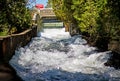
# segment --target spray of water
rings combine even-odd
[[[97,52],[95,47],[90,47],[84,39],[82,39],[80,35],[78,36],[70,37],[70,36],[68,32],[64,32],[64,28],[60,28],[62,29],[45,29],[44,32],[41,33],[40,32],[38,37],[33,38],[31,42],[26,46],[22,48],[22,47],[17,50],[16,50],[15,54],[11,60],[10,59],[10,64],[14,67],[17,72],[17,73],[23,80],[28,81],[120,81],[120,70],[116,70],[113,68],[104,66],[104,64],[107,60],[109,57],[110,51],[102,52]]]

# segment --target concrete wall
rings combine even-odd
[[[21,33],[17,34],[13,34],[8,36],[2,37],[0,35],[0,61],[8,62],[11,58],[15,52],[15,51],[18,47],[27,45],[31,40],[31,38],[36,36],[37,34],[37,27],[33,27],[32,29],[29,29]]]

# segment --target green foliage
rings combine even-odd
[[[99,24],[98,22],[99,25],[98,30],[98,32],[101,37],[105,37],[105,36],[110,38],[112,40],[120,40],[120,32],[119,34],[120,30],[120,13],[119,15],[120,11],[120,7],[119,4],[120,6],[120,1],[118,0],[107,0],[107,3],[100,14]]]
[[[63,10],[63,5],[64,7],[63,2],[63,0],[58,0],[60,1],[56,0],[52,0],[52,6],[57,17],[62,20],[64,21],[65,17],[64,19],[65,15],[64,17],[65,14]]]
[[[94,35],[92,34],[97,33],[96,31],[97,25],[98,27],[97,21],[99,18],[99,14],[104,6],[105,2],[106,4],[105,0],[93,0],[95,1],[91,0],[72,0],[73,2],[72,8],[74,11],[74,17],[78,22],[81,32],[87,32],[91,35]]]
[[[45,8],[51,8],[52,7],[52,3],[51,0],[48,0],[47,5],[46,4]]]
[[[29,28],[31,25],[31,17],[29,9],[26,8],[26,5],[25,0],[17,0],[19,1],[13,0],[1,0],[0,3],[0,8],[1,6],[0,10],[1,8],[0,13],[0,32],[5,31],[7,30],[8,32],[8,34],[16,32],[20,32],[24,30]]]
[[[60,1],[56,0],[52,0],[52,6],[57,17],[64,22],[71,22],[73,19],[73,17],[71,9],[71,1],[73,0],[66,1],[68,0],[58,0]]]
[[[78,26],[74,26],[79,28],[82,34],[83,33],[87,33],[92,39],[93,37],[93,41],[96,41],[97,39],[97,37],[102,38],[108,38],[112,40],[119,40],[120,42],[120,5],[120,0],[68,0],[52,0],[52,6],[58,18],[62,20],[64,23],[67,22],[73,23]]]
[[[110,13],[111,15],[109,19],[110,20],[111,20],[110,26],[111,24],[110,28],[111,30],[110,31],[110,35],[111,39],[115,40],[119,40],[120,43],[120,1],[118,0],[108,0],[108,5],[106,6],[110,9]]]
[[[66,31],[69,31],[69,27],[71,26],[75,26],[74,27],[76,31],[77,26],[78,28],[76,20],[73,16],[73,12],[75,12],[71,9],[73,2],[72,4],[72,0],[67,1],[69,0],[58,0],[60,1],[56,0],[52,0],[52,6],[57,17],[64,22],[64,24],[66,27]]]

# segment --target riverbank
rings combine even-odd
[[[111,51],[111,53],[110,57],[106,63],[105,62],[105,66],[115,67],[113,68],[117,69],[120,69],[120,45],[119,41],[110,41],[109,38],[95,38],[98,40],[95,41],[91,40],[93,39],[88,36],[84,35],[83,34],[83,39],[87,40],[88,44],[91,46],[97,47],[99,49],[96,51],[100,52]]]

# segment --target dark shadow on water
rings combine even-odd
[[[110,58],[108,60],[105,64],[107,66],[114,67],[116,69],[120,69],[120,54],[116,53],[117,52],[113,52],[110,54]]]
[[[23,81],[17,74],[15,70],[7,63],[5,63],[1,62],[0,65],[0,81]]]
[[[111,78],[102,74],[87,74],[79,72],[74,73],[61,70],[57,69],[51,69],[53,70],[49,70],[45,72],[41,73],[36,73],[32,75],[39,76],[36,78],[37,79],[33,81],[120,81],[120,78]],[[42,76],[43,79],[41,79]],[[112,80],[109,80],[110,79]]]

